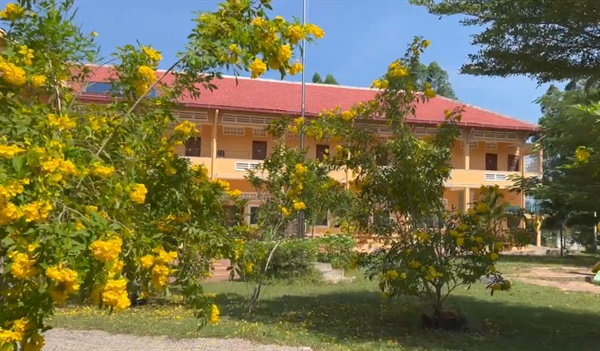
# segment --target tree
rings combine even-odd
[[[332,74],[327,74],[323,82],[324,84],[335,85],[339,85],[337,81]]]
[[[600,98],[600,93],[596,90],[585,90],[583,84],[575,82],[564,92],[554,86],[550,87],[544,96],[539,99],[543,116],[540,120],[543,134],[537,141],[537,147],[544,149],[544,173],[542,179],[534,178],[521,180],[518,185],[539,202],[540,211],[546,216],[542,227],[563,233],[568,227],[575,228],[587,225],[591,228],[593,224],[593,212],[600,207],[600,178],[595,170],[594,157],[588,162],[579,162],[573,151],[581,147],[595,149],[600,133],[595,126],[598,122],[587,112],[573,106],[579,104],[587,105]],[[585,243],[591,245],[594,251],[593,235],[588,230]]]
[[[430,13],[441,16],[465,15],[460,21],[462,25],[483,28],[480,32],[472,36],[472,45],[481,47],[477,53],[469,55],[469,63],[462,66],[461,72],[474,75],[501,76],[522,75],[537,79],[539,83],[596,77],[600,74],[600,2],[593,0],[558,1],[552,0],[530,0],[518,1],[494,0],[411,0],[411,3],[428,7]]]
[[[111,310],[123,310],[136,302],[132,297],[146,298],[166,294],[171,276],[181,289],[184,301],[199,320],[199,326],[217,322],[220,313],[212,297],[204,293],[201,281],[209,273],[211,260],[229,254],[234,245],[224,226],[223,199],[235,200],[239,193],[222,180],[210,180],[204,167],[191,165],[186,159],[175,155],[174,149],[198,132],[193,122],[177,124],[169,136],[165,136],[167,126],[176,121],[172,113],[181,94],[199,95],[206,89],[215,89],[217,80],[224,70],[249,71],[254,79],[270,69],[277,69],[282,75],[298,73],[303,67],[298,63],[290,61],[299,41],[322,37],[323,32],[314,25],[268,19],[269,1],[227,1],[215,12],[195,16],[193,31],[183,52],[167,72],[157,76],[157,67],[162,58],[161,53],[148,45],[124,45],[115,52],[110,102],[103,105],[79,105],[76,88],[88,83],[92,68],[78,62],[97,62],[94,35],[83,34],[73,20],[73,0],[20,0],[0,10],[0,22],[6,27],[5,48],[0,54],[0,259],[2,266],[0,277],[0,350],[38,350],[42,348],[46,320],[57,306],[74,297]],[[282,33],[265,42],[263,33]],[[162,92],[154,98],[147,95],[155,87]],[[162,79],[171,73],[170,84],[163,84]]]
[[[384,244],[383,248],[367,256],[362,262],[370,278],[378,277],[383,296],[409,295],[424,298],[433,308],[432,320],[437,327],[444,317],[443,303],[456,286],[475,284],[482,275],[489,275],[491,291],[509,290],[510,284],[503,279],[494,266],[504,239],[500,224],[504,220],[506,204],[502,200],[497,188],[482,188],[480,200],[464,214],[446,212],[441,200],[444,190],[444,181],[450,177],[452,146],[459,133],[457,122],[460,118],[460,111],[446,111],[444,122],[439,125],[436,134],[424,140],[416,137],[407,121],[419,103],[425,103],[436,94],[426,83],[422,95],[416,88],[415,76],[408,67],[419,67],[419,56],[430,42],[415,37],[404,56],[392,62],[383,76],[372,83],[380,91],[373,100],[345,110],[336,109],[322,113],[322,117],[302,125],[306,136],[319,141],[325,138],[332,138],[341,142],[336,148],[336,155],[326,161],[334,167],[345,167],[355,170],[353,185],[357,192],[349,217],[350,225],[359,233],[372,235]],[[368,128],[374,121],[380,121],[389,128],[385,137],[378,129]]]
[[[312,82],[314,83],[323,84],[323,80],[322,79],[318,72],[315,72],[312,78]]]
[[[420,91],[424,91],[427,85],[436,92],[437,95],[453,99],[457,99],[457,98],[450,82],[448,74],[445,70],[440,67],[438,63],[434,61],[427,65],[420,63],[410,66],[409,71],[415,76],[415,80],[417,83],[417,87]]]
[[[312,78],[312,82],[315,83],[320,84],[339,85],[339,84],[335,78],[332,74],[327,74],[324,80],[322,79],[320,75],[316,72],[313,76]]]

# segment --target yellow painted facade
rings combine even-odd
[[[194,140],[176,150],[178,155],[187,157],[192,164],[205,164],[210,176],[229,181],[232,189],[239,189],[250,202],[245,212],[247,220],[250,221],[250,214],[259,203],[255,191],[245,179],[248,170],[258,166],[263,158],[267,156],[275,142],[263,128],[275,117],[266,115],[239,113],[232,111],[206,110],[187,110],[179,113],[179,119],[195,122],[200,130],[199,140]],[[478,188],[483,185],[497,185],[503,189],[504,199],[514,206],[524,207],[524,196],[511,193],[508,189],[512,184],[509,176],[517,174],[530,176],[541,173],[541,168],[535,166],[533,174],[524,171],[524,157],[530,153],[530,145],[526,144],[529,132],[523,132],[477,129],[463,129],[461,138],[455,142],[452,159],[453,170],[451,177],[447,182],[444,200],[448,207],[463,210],[477,195]],[[326,148],[334,157],[336,144],[325,141],[320,142],[307,138],[305,142],[309,157],[316,159],[318,153]],[[352,171],[339,170],[331,173],[332,177],[346,185],[352,179]],[[414,126],[415,134],[425,136],[434,132],[433,128]],[[288,135],[285,142],[290,146],[299,146],[299,136]],[[332,222],[331,218],[326,225],[316,226],[316,232],[323,232],[330,229]]]

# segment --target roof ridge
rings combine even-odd
[[[534,126],[538,126],[535,124],[530,122],[516,117],[510,116],[507,115],[499,112],[484,108],[464,102],[459,100],[446,97],[444,96],[438,95],[434,98],[438,98],[463,105],[469,107],[494,114],[495,114],[501,117],[517,121],[519,122],[528,124]]]

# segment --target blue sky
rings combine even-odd
[[[536,82],[524,77],[499,78],[477,77],[457,74],[461,64],[467,61],[467,55],[478,50],[469,44],[474,29],[460,26],[457,17],[439,17],[428,14],[424,8],[409,5],[407,0],[308,0],[308,22],[319,25],[326,33],[325,38],[308,46],[306,68],[308,82],[315,71],[324,76],[331,72],[340,84],[354,86],[369,86],[372,80],[384,72],[391,61],[403,54],[407,45],[416,34],[431,40],[431,45],[423,57],[425,64],[436,60],[448,73],[456,94],[461,101],[531,122],[536,122],[540,116],[540,109],[533,101],[543,94],[547,86],[538,87]],[[86,31],[95,31],[99,33],[98,40],[105,58],[116,47],[139,40],[142,44],[150,44],[163,52],[165,67],[174,62],[176,52],[184,47],[186,38],[193,26],[194,11],[214,11],[219,1],[209,0],[79,0],[75,2],[79,9],[77,20]],[[273,15],[281,15],[286,18],[302,16],[302,0],[273,0],[274,10]],[[301,80],[300,75],[286,79]]]

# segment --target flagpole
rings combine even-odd
[[[306,85],[306,40],[302,38],[302,43],[301,62],[302,66],[301,79],[301,116],[304,120],[305,116]],[[304,212],[300,211],[298,217],[298,236],[302,238],[305,236],[304,219]],[[302,23],[303,27],[306,23],[307,11],[307,0],[303,0],[302,7]],[[304,128],[301,128],[299,138],[300,136],[300,149],[304,151],[305,145],[305,139]]]

